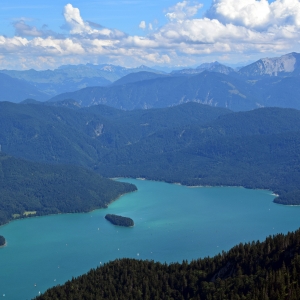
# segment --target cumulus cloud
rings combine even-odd
[[[87,34],[90,38],[113,39],[117,39],[127,35],[119,30],[112,30],[101,26],[101,25],[88,21],[84,21],[81,16],[79,9],[72,6],[72,4],[67,4],[64,8],[64,13],[65,23],[63,27],[64,29],[68,29],[71,35],[87,36]]]
[[[56,33],[49,31],[47,27],[41,29],[28,25],[25,20],[19,20],[13,23],[16,33],[14,37],[9,37],[0,36],[0,65],[7,67],[9,61],[20,65],[24,67],[57,66],[62,63],[79,63],[104,61],[123,65],[152,64],[169,64],[176,65],[193,64],[206,57],[212,57],[208,60],[230,59],[234,57],[244,55],[242,59],[247,60],[256,55],[257,59],[269,53],[285,53],[300,50],[300,0],[276,0],[270,4],[267,0],[245,0],[241,1],[225,0],[214,0],[210,8],[201,18],[198,13],[202,6],[201,2],[185,0],[178,3],[166,10],[166,24],[159,27],[154,23],[140,22],[139,27],[146,30],[143,36],[129,35],[119,30],[107,28],[99,24],[84,20],[79,9],[67,4],[64,8],[63,13],[65,20],[64,28],[65,34],[60,36]]]
[[[227,0],[216,0],[207,13],[207,17],[220,20],[223,23],[230,23],[251,28],[255,28],[259,30],[266,29],[271,26],[285,26],[290,25],[299,27],[300,23],[300,4],[298,0],[277,0],[271,4],[266,0],[245,0],[241,1]]]

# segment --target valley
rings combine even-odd
[[[199,264],[203,264],[204,255],[217,255],[210,260],[204,260],[207,268],[197,270],[203,289],[196,293],[194,282],[179,296],[173,284],[168,285],[174,290],[169,296],[190,299],[192,294],[196,297],[220,292],[219,287],[213,285],[217,281],[221,284],[236,284],[236,277],[240,271],[251,276],[254,266],[232,261],[232,253],[249,251],[255,260],[255,251],[262,251],[260,255],[265,255],[265,245],[274,243],[291,255],[290,261],[285,259],[286,253],[279,260],[276,245],[268,254],[267,270],[279,271],[283,261],[294,275],[298,272],[298,242],[290,241],[292,235],[298,241],[298,232],[288,235],[299,227],[297,215],[300,202],[300,107],[299,95],[300,54],[293,52],[277,58],[264,58],[237,70],[215,62],[167,73],[143,66],[136,68],[127,68],[111,65],[66,65],[54,70],[0,71],[0,139],[0,226],[0,243],[7,245],[0,250],[5,256],[24,248],[19,223],[29,224],[45,219],[31,217],[44,216],[63,225],[66,214],[72,213],[71,219],[89,218],[109,212],[110,223],[132,228],[121,228],[99,222],[93,223],[94,229],[101,239],[96,242],[98,248],[104,251],[101,263],[120,258],[121,264],[130,264],[143,269],[132,260],[121,260],[126,257],[172,263],[184,259],[194,260],[200,257]],[[152,242],[167,248],[152,255],[141,256],[143,251],[131,249],[121,254],[108,255],[105,243],[112,243],[117,250],[121,249],[108,235],[119,241],[118,229],[135,247],[137,239],[142,239],[147,250]],[[81,243],[86,233],[81,232],[80,225],[74,232],[59,237],[60,228],[56,227],[56,232],[48,231],[49,241],[37,230],[34,235],[38,242],[31,241],[41,253],[44,246],[72,235],[73,242],[79,237]],[[85,267],[69,268],[60,279],[60,285],[73,276],[78,276],[99,264],[95,253]],[[200,253],[202,241],[214,237],[222,226],[227,240],[210,247]],[[235,230],[246,220],[236,217],[244,208],[237,209],[242,202],[244,207],[255,204],[243,233]],[[59,269],[70,255],[69,265],[79,260],[73,247],[73,252],[64,252],[55,258]],[[192,194],[197,192],[217,193],[219,202],[206,207],[198,194]],[[177,190],[181,198],[174,195],[172,200],[162,197],[170,186]],[[229,249],[240,242],[250,242],[258,239],[263,243],[240,246]],[[280,235],[263,242],[266,235],[283,233],[288,234],[282,239]],[[44,277],[42,292],[54,284]],[[190,206],[184,201],[190,192],[195,198]],[[197,232],[206,229],[193,245],[196,223]],[[50,247],[52,252],[40,257],[39,265],[56,251]],[[86,243],[92,247],[95,235],[87,235]],[[178,255],[172,255],[167,243],[172,244]],[[104,265],[103,270],[117,264],[119,260]],[[186,246],[182,248],[175,240],[186,240]],[[37,292],[30,288],[29,297],[37,296]],[[235,196],[230,191],[242,191],[243,195]],[[147,185],[152,187],[147,194],[142,194]],[[173,264],[163,267],[165,272],[173,268]],[[150,263],[148,268],[158,268],[159,264]],[[120,199],[128,199],[127,205],[122,206]],[[140,193],[146,197],[142,200],[135,197]],[[150,237],[146,230],[155,227]],[[89,256],[84,246],[78,248]],[[14,272],[7,265],[4,272]],[[241,294],[248,288],[241,284]],[[148,216],[145,208],[154,209]],[[277,240],[286,239],[283,247]],[[100,278],[102,267],[95,271]],[[115,229],[100,230],[109,225]],[[262,194],[269,200],[265,205]],[[141,212],[134,210],[142,204]],[[292,293],[299,289],[296,283]],[[143,229],[136,237],[140,225]],[[15,256],[16,262],[20,262],[20,257]],[[229,252],[218,255],[224,249]],[[177,268],[185,268],[185,262]],[[223,240],[218,233],[217,241]],[[198,213],[202,219],[197,223]],[[128,178],[143,178],[143,181]],[[104,299],[113,299],[110,294]],[[115,181],[110,178],[124,178]],[[253,297],[249,289],[248,297]],[[205,207],[206,213],[200,214]],[[44,229],[51,226],[46,223]],[[177,224],[173,230],[171,224]],[[71,244],[63,242],[65,247]],[[177,210],[180,214],[172,215]]]

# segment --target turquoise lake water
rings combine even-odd
[[[0,228],[0,234],[7,239],[7,246],[0,249],[0,296],[4,299],[30,299],[54,285],[61,284],[70,279],[113,259],[127,257],[165,262],[171,262],[196,259],[201,257],[212,256],[241,242],[248,242],[254,240],[263,240],[274,233],[293,231],[300,227],[300,207],[292,207],[273,204],[274,195],[269,191],[252,190],[236,187],[191,188],[183,186],[158,182],[129,179],[122,179],[122,181],[133,183],[138,187],[138,191],[121,197],[107,208],[84,214],[67,214],[25,219],[12,222]],[[116,227],[103,218],[108,213],[131,217],[136,225],[132,228]]]

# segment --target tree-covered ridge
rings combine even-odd
[[[136,190],[135,185],[113,181],[105,178],[98,174],[83,168],[75,166],[61,165],[49,165],[29,162],[11,157],[0,153],[0,224],[3,224],[11,220],[15,217],[21,217],[26,216],[26,212],[34,212],[34,215],[41,215],[59,213],[64,213],[87,212],[97,208],[105,208],[109,203],[125,193],[131,192]]]
[[[142,138],[161,130],[178,126],[184,126],[192,124],[204,124],[213,120],[221,115],[231,113],[225,109],[216,109],[208,106],[192,103],[177,107],[159,110],[127,112],[104,106],[96,106],[92,108],[76,110],[69,109],[62,107],[51,107],[43,105],[0,103],[0,144],[3,152],[18,157],[36,161],[55,163],[74,164],[92,168],[99,158],[114,149],[118,149],[123,146],[135,143]]]
[[[111,152],[99,160],[98,166],[104,176],[122,176],[141,177],[154,180],[161,180],[169,182],[180,182],[187,185],[208,185],[217,186],[221,185],[242,186],[249,188],[260,188],[272,190],[280,196],[275,201],[279,203],[296,205],[300,204],[300,155],[298,150],[300,146],[300,111],[290,109],[268,108],[251,111],[229,114],[220,116],[216,120],[201,126],[194,125],[162,130],[142,139],[136,143]]]
[[[130,218],[117,215],[113,214],[108,214],[104,217],[113,224],[119,226],[130,227],[134,226],[134,221]]]
[[[212,107],[195,103],[188,103],[173,107],[158,109],[124,111],[101,105],[77,110],[59,107],[29,104],[19,105],[8,103],[0,103],[0,143],[2,151],[14,156],[41,162],[80,165],[95,171],[106,177],[141,177],[153,180],[161,180],[169,182],[178,182],[188,185],[225,185],[269,189],[280,195],[275,201],[284,204],[300,204],[300,155],[298,150],[300,146],[300,111],[293,109],[271,108],[262,108],[251,111],[234,113],[226,109]]]
[[[5,245],[6,241],[4,237],[0,235],[0,246],[4,246]]]
[[[50,289],[36,299],[40,300],[71,299],[122,299],[126,300],[147,299],[151,300],[166,299],[194,299],[225,300],[239,300],[243,299],[256,300],[266,299],[271,300],[285,299],[294,300],[299,299],[300,289],[300,229],[295,232],[268,237],[264,242],[255,242],[237,245],[227,252],[223,252],[215,257],[195,260],[190,262],[184,261],[180,263],[164,264],[152,261],[146,261],[130,259],[121,259],[110,262],[99,268],[93,269],[88,273],[77,278],[73,279],[62,285]]]

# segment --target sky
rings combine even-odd
[[[277,57],[290,52],[300,52],[300,0],[205,0],[201,1],[145,0],[92,0],[67,2],[59,0],[45,1],[27,0],[25,5],[23,0],[1,0],[0,9],[0,69],[55,69],[61,65],[90,63],[97,64],[111,64],[129,67],[136,67],[141,65],[177,68],[200,65],[201,63],[217,61],[226,65],[242,65],[266,57]]]

